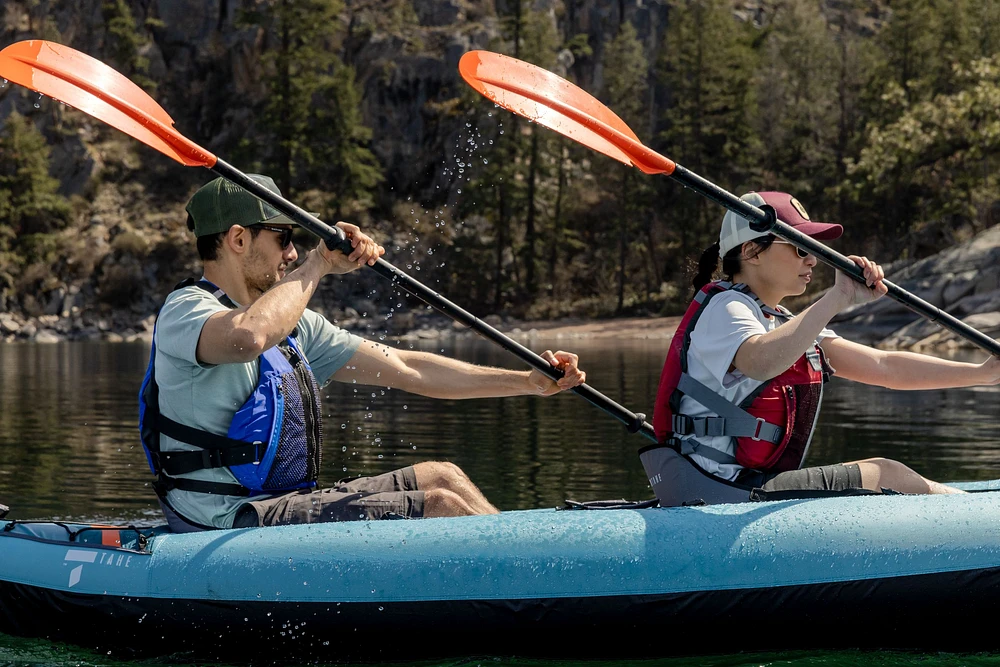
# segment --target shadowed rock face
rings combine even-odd
[[[901,287],[992,337],[1000,336],[1000,225],[982,232],[966,242],[924,259],[895,266],[886,277]],[[884,298],[879,301],[850,309],[840,314],[834,321],[835,330],[854,340],[887,348],[924,349],[934,347],[966,347],[971,345],[956,335],[917,315],[891,299]]]
[[[422,197],[440,195],[449,184],[436,171],[466,120],[450,106],[466,91],[457,73],[458,58],[469,49],[496,47],[501,35],[497,12],[509,11],[504,0],[412,0],[417,23],[405,26],[399,36],[378,31],[368,36],[345,35],[342,58],[356,69],[358,83],[363,93],[362,110],[365,123],[373,129],[372,148],[387,170],[388,181],[395,184],[395,191]],[[267,94],[259,82],[259,58],[266,39],[260,30],[239,25],[240,11],[253,4],[247,0],[151,0],[128,2],[138,26],[152,18],[161,23],[143,33],[151,39],[141,52],[149,61],[149,76],[160,83],[153,96],[173,117],[178,128],[211,150],[229,149],[252,131],[253,110]],[[666,0],[537,0],[536,9],[550,12],[563,36],[585,33],[596,57],[580,59],[573,66],[573,74],[584,87],[597,91],[603,83],[603,74],[595,64],[616,32],[622,8],[651,53],[657,49],[666,26]],[[0,30],[3,43],[38,37],[46,13],[59,32],[60,41],[110,63],[107,29],[102,14],[103,0],[56,0],[41,7],[10,11]],[[83,146],[59,148],[69,161],[85,163],[58,173],[66,194],[82,193],[95,169]],[[0,107],[0,118],[13,110],[9,103]],[[350,2],[343,23],[351,30]]]

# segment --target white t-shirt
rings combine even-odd
[[[730,370],[737,351],[744,342],[753,336],[765,334],[779,326],[779,320],[764,313],[752,297],[734,290],[729,290],[712,297],[702,312],[692,332],[688,353],[688,373],[696,380],[734,404],[739,404],[764,382],[746,376],[736,369]],[[737,464],[722,464],[694,453],[691,458],[708,473],[732,481],[743,467]],[[699,445],[712,447],[734,457],[736,439],[729,436],[688,436],[697,440]],[[693,417],[715,416],[715,414],[685,394],[680,402],[680,413]],[[832,330],[824,328],[816,339],[821,341],[825,338],[838,337]]]
[[[215,365],[202,364],[197,360],[196,351],[203,326],[213,314],[229,309],[210,293],[195,285],[171,292],[160,312],[155,327],[155,375],[159,390],[159,407],[163,415],[178,422],[219,435],[226,435],[235,412],[244,404],[257,384],[259,376],[259,359],[252,362]],[[322,386],[352,357],[362,339],[335,326],[313,310],[306,309],[298,323],[298,343],[312,370],[318,384]],[[189,492],[175,489],[167,493],[168,503],[184,517],[200,524],[223,528],[231,528],[236,511],[250,498]],[[236,484],[236,479],[227,468],[212,468],[178,476],[191,479]],[[198,448],[162,435],[160,445],[163,451],[194,451]]]

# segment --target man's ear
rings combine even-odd
[[[241,254],[247,250],[251,236],[248,229],[239,225],[233,225],[227,232],[225,238],[225,242],[234,253]]]

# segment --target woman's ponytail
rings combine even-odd
[[[719,243],[715,242],[704,251],[698,263],[698,271],[692,281],[692,284],[696,292],[700,290],[708,283],[712,280],[714,275],[718,268],[719,260]]]

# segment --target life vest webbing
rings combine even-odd
[[[772,443],[779,443],[784,436],[784,429],[761,418],[754,417],[740,407],[727,400],[685,372],[680,378],[677,389],[716,414],[719,417],[694,418],[683,415],[673,415],[674,434],[679,435],[747,437],[757,440],[765,440]]]
[[[146,391],[146,410],[144,429],[149,429],[155,441],[154,459],[158,470],[157,480],[153,484],[154,491],[162,498],[172,489],[208,494],[238,496],[250,496],[249,489],[237,484],[174,477],[199,470],[251,463],[259,460],[261,443],[248,443],[194,428],[177,422],[162,415],[159,410],[158,387],[153,368]],[[224,291],[208,281],[188,278],[175,286],[174,291],[194,285],[211,294],[228,308],[233,309],[237,307]],[[159,448],[159,438],[161,434],[193,446],[199,447],[201,451],[164,451]]]
[[[167,474],[173,476],[190,473],[199,470],[245,464],[260,460],[263,445],[260,441],[249,443],[193,428],[170,419],[160,414],[154,414],[151,426],[161,433],[175,440],[201,448],[200,451],[160,451],[160,468]]]
[[[669,399],[671,414],[671,429],[675,446],[684,455],[696,454],[721,464],[738,464],[736,457],[710,446],[705,445],[692,438],[679,438],[678,436],[713,437],[723,436],[737,438],[744,437],[776,444],[783,440],[785,433],[782,427],[753,416],[744,409],[769,385],[765,382],[738,406],[727,400],[688,374],[688,355],[692,332],[711,298],[725,291],[733,290],[751,297],[764,314],[786,320],[792,317],[791,313],[782,307],[772,309],[762,302],[745,283],[734,284],[727,281],[719,281],[706,290],[699,290],[693,301],[699,305],[692,315],[683,334],[679,357],[680,371],[678,382]],[[680,413],[681,398],[686,395],[717,415],[696,418]]]

